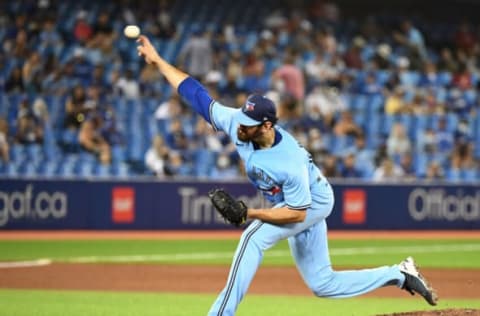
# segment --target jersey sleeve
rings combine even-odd
[[[303,166],[299,171],[298,166],[294,173],[289,173],[286,180],[283,185],[284,199],[287,207],[293,209],[304,209],[309,208],[312,202],[309,181],[308,170]]]
[[[240,110],[225,106],[218,102],[216,100],[210,104],[209,115],[210,113],[211,123],[214,129],[223,131],[229,135],[232,139],[236,137],[236,130],[237,126],[234,120],[235,114]]]

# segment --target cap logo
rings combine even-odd
[[[255,103],[248,101],[247,101],[245,105],[245,109],[244,112],[250,111],[254,111],[255,107]]]

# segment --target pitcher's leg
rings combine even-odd
[[[400,287],[403,283],[406,277],[400,272],[398,265],[381,267],[373,269],[368,269],[348,271],[332,271],[329,255],[327,235],[327,227],[325,221],[322,221],[299,234],[289,238],[289,244],[298,268],[305,282],[309,287],[317,296],[328,297],[348,297],[360,295],[371,291],[383,286],[390,285],[396,285]]]
[[[224,315],[234,315],[238,305],[248,289],[248,288],[263,257],[263,252],[273,246],[280,240],[285,239],[298,233],[304,230],[313,224],[317,219],[314,217],[309,217],[304,222],[284,225],[274,225],[255,220],[243,233],[236,251],[228,278],[227,284],[218,297],[211,308],[209,315],[215,316]]]
[[[255,221],[244,231],[237,247],[230,270],[226,286],[221,292],[212,306],[208,315],[215,316],[234,315],[234,314],[239,303],[245,294],[263,257],[263,251],[253,239],[252,236],[256,235],[263,224],[261,221]]]

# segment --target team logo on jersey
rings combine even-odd
[[[248,101],[247,101],[244,108],[244,112],[249,111],[253,111],[255,107],[255,103]]]
[[[262,189],[262,190],[265,194],[273,196],[281,192],[281,188],[278,186],[274,186],[268,189]]]

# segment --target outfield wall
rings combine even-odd
[[[219,183],[205,182],[186,182],[138,181],[56,180],[0,179],[0,230],[17,229],[223,229],[230,228],[214,211],[206,194],[211,187],[218,187]],[[480,229],[480,186],[472,184],[468,185],[394,184],[378,184],[354,182],[333,182],[336,200],[335,208],[328,220],[330,229]],[[220,185],[253,207],[264,206],[263,199],[250,184],[242,182],[225,182]]]

